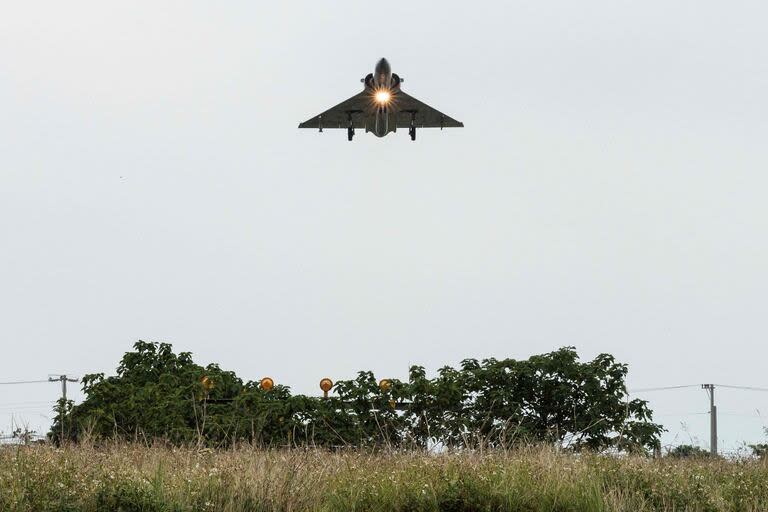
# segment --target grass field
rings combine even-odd
[[[331,453],[324,451],[284,450],[266,451],[247,447],[223,451],[146,447],[139,445],[120,445],[98,449],[87,447],[5,447],[0,450],[0,510],[5,511],[356,511],[635,511],[662,510],[691,511],[768,511],[768,463],[761,461],[688,460],[575,456],[540,448],[506,452],[430,455],[414,452],[377,454],[357,452]]]

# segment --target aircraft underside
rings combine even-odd
[[[383,137],[399,128],[407,128],[411,139],[415,141],[417,128],[431,128],[464,127],[462,123],[444,114],[420,101],[401,90],[402,78],[392,72],[387,59],[381,59],[376,66],[376,70],[360,80],[364,83],[364,90],[332,108],[300,124],[298,128],[315,128],[322,132],[324,128],[339,129],[347,128],[348,140],[352,140],[357,129],[362,129],[379,137]]]
[[[377,112],[366,120],[366,130],[371,132],[378,137],[383,137],[392,132],[397,132],[397,116],[392,114],[388,109],[384,109],[384,111]],[[414,131],[414,138],[415,136],[415,129]]]

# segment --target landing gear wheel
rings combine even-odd
[[[416,139],[416,127],[413,127],[413,126],[409,128],[409,134],[412,141],[415,141]]]
[[[353,127],[349,127],[348,130],[348,141],[352,141],[355,132]]]

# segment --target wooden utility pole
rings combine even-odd
[[[702,389],[707,390],[710,398],[710,451],[712,456],[717,456],[717,410],[714,401],[714,396],[715,384],[702,384]]]
[[[64,436],[64,413],[66,405],[67,397],[67,382],[78,382],[78,379],[69,377],[66,374],[55,377],[49,377],[49,382],[53,382],[60,381],[62,388],[62,397],[60,405],[60,417],[61,437],[61,441],[63,444]]]

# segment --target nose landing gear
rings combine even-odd
[[[409,126],[409,134],[412,141],[415,141],[416,139],[416,128],[415,126],[411,126],[410,128]]]
[[[352,141],[354,136],[355,132],[354,128],[350,126],[348,129],[347,136],[348,134],[348,141]]]

